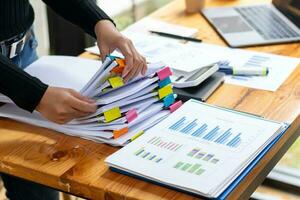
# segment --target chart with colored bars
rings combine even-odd
[[[135,153],[134,151],[134,155],[147,160],[158,163],[162,161],[163,159],[160,157],[148,151],[147,152],[143,146],[142,148],[138,149]]]
[[[178,144],[174,142],[168,141],[163,140],[161,137],[154,137],[149,140],[148,141],[147,143],[157,146],[157,147],[172,151],[176,152],[178,150],[183,146],[182,144]]]
[[[208,153],[200,148],[195,148],[193,149],[186,155],[193,158],[200,159],[206,162],[213,163],[211,164],[216,164],[221,160],[214,155],[215,154]]]
[[[265,56],[255,55],[253,55],[253,56],[249,58],[249,59],[244,65],[244,67],[252,67],[250,66],[257,67],[263,67],[265,63],[266,62],[270,60],[270,58]]]
[[[233,133],[232,128],[224,128],[217,126],[211,126],[205,123],[199,123],[197,119],[191,120],[193,121],[188,120],[188,118],[184,116],[174,123],[169,127],[169,130],[177,132],[195,137],[201,138],[208,141],[223,145],[225,145],[231,148],[235,148],[239,146],[240,145],[242,141],[241,139],[242,133]]]

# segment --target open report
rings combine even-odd
[[[198,102],[195,100],[190,100],[160,123],[149,129],[146,133],[136,140],[115,153],[106,159],[106,163],[113,169],[119,172],[136,176],[183,191],[211,198],[217,198],[248,166],[266,147],[269,144],[286,129],[286,124],[268,120],[255,116]]]

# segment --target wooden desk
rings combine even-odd
[[[80,196],[93,199],[193,199],[197,198],[115,173],[110,171],[104,163],[104,158],[119,149],[103,144],[98,144],[90,141],[68,136],[49,130],[32,126],[6,119],[0,119],[0,171],[20,177]],[[267,118],[291,123],[289,130],[282,138],[230,195],[230,199],[247,199],[258,186],[299,135],[300,114],[300,65],[285,83],[275,92],[269,92],[225,84],[218,89],[208,101],[209,103],[261,115]],[[224,45],[224,43],[203,18],[200,14],[184,15],[184,0],[176,0],[150,16],[167,21],[199,29],[199,35],[205,42]],[[300,44],[293,44],[256,47],[250,49],[284,55],[300,57]],[[242,0],[238,1],[230,0],[210,0],[208,6],[245,4],[254,2],[252,0]],[[83,56],[92,57],[88,53]],[[256,2],[271,2],[260,0]]]

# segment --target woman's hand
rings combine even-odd
[[[116,28],[111,21],[107,20],[100,20],[95,26],[95,33],[97,37],[97,41],[99,49],[101,54],[102,60],[104,60],[106,56],[118,48],[125,57],[126,66],[123,72],[122,76],[126,82],[127,81],[135,77],[140,74],[145,75],[147,68],[146,59],[138,53],[133,44],[130,40],[121,34]]]
[[[94,101],[83,96],[77,92],[71,89],[52,87],[49,86],[36,109],[38,111],[46,118],[49,120],[59,124],[63,124],[68,122],[76,118],[83,117],[95,112],[97,108]]]

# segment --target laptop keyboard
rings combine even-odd
[[[239,7],[235,8],[235,9],[261,36],[266,40],[270,40],[287,38],[291,38],[300,37],[300,35],[292,29],[268,6],[262,5],[259,6]]]

